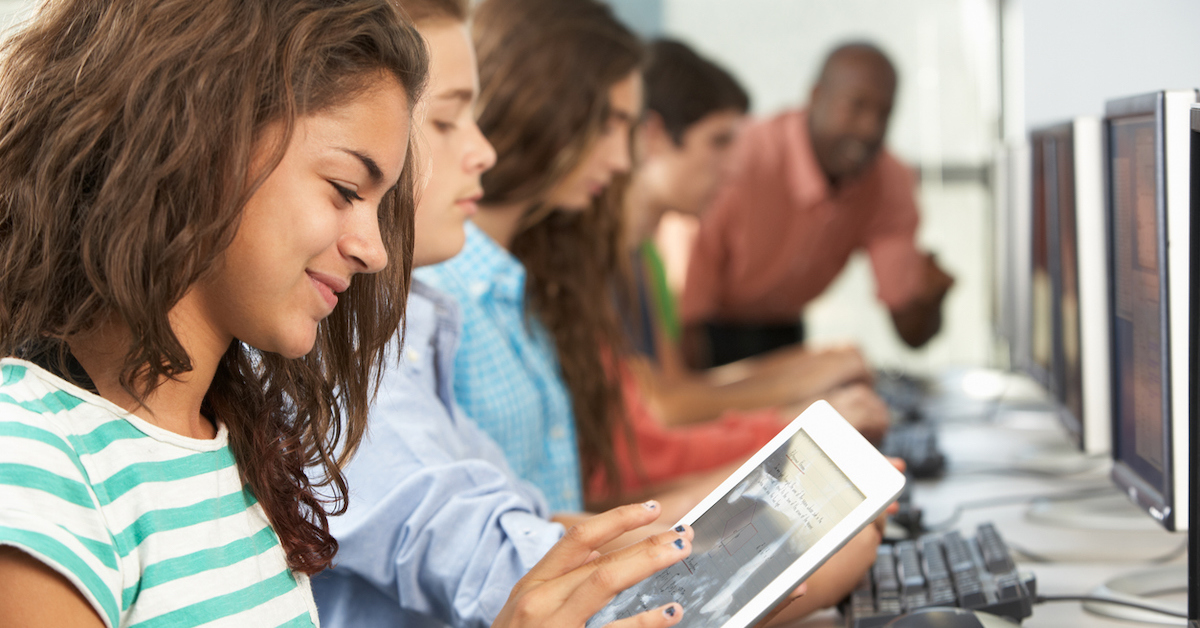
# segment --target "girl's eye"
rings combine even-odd
[[[334,188],[343,198],[347,203],[351,203],[354,201],[360,201],[364,199],[354,191],[346,187],[333,182],[330,182]]]
[[[436,130],[440,132],[448,132],[456,128],[456,124],[449,122],[439,121],[435,120],[433,123]]]

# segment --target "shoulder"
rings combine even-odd
[[[915,187],[916,175],[913,169],[898,158],[889,149],[885,148],[881,150],[876,168],[876,172],[881,185],[885,191],[912,191]]]
[[[85,454],[106,449],[106,443],[121,431],[108,424],[117,417],[100,412],[84,400],[82,392],[31,364],[7,359],[0,361],[0,499],[0,545],[13,546],[33,556],[71,582],[110,625],[116,625],[118,616],[117,594],[121,586],[116,549],[112,541],[115,531],[109,529],[102,514]]]
[[[739,134],[736,146],[736,151],[739,163],[755,163],[770,162],[777,159],[786,150],[788,143],[794,140],[795,130],[800,124],[801,114],[797,111],[784,111],[768,117],[748,122]]]
[[[145,437],[143,433],[124,420],[122,411],[106,401],[67,382],[31,363],[14,359],[0,360],[0,436],[15,447],[20,443],[39,443],[77,461],[80,455],[94,454],[104,450],[116,440]],[[15,449],[6,449],[7,453],[17,453]]]

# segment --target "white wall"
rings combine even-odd
[[[13,23],[30,15],[35,7],[35,3],[30,0],[0,0],[0,36],[11,27]]]
[[[999,107],[996,26],[997,16],[994,0],[673,0],[663,0],[663,28],[666,33],[684,39],[734,72],[750,90],[756,113],[763,114],[803,103],[828,49],[847,39],[870,39],[886,49],[899,70],[900,84],[888,143],[908,162],[940,167],[940,163],[980,163],[988,159],[997,130]]]
[[[1164,89],[1200,87],[1200,2],[1192,0],[1024,0],[1020,4],[1023,12],[1025,120],[1030,128],[1053,123],[1079,115],[1103,113],[1104,102],[1108,99]]]

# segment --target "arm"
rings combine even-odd
[[[620,473],[620,484],[614,486],[603,473],[593,473],[587,480],[587,494],[591,508],[603,507],[615,501],[626,502],[649,491],[668,490],[678,479],[694,474],[702,474],[750,455],[776,435],[786,422],[777,411],[768,410],[736,416],[732,415],[710,423],[669,428],[661,423],[645,401],[635,377],[622,361],[618,366],[627,427],[614,429],[614,457]],[[700,492],[696,501],[706,493]]]
[[[864,575],[869,571],[877,556],[877,550],[882,540],[888,515],[895,515],[899,509],[898,503],[892,502],[884,513],[851,540],[801,585],[808,591],[812,585],[816,587],[817,594],[797,605],[795,599],[779,606],[760,625],[775,625],[788,623],[820,609],[832,606],[850,594]],[[888,458],[893,466],[903,473],[905,469],[905,462],[897,458]]]
[[[0,597],[0,628],[32,627],[51,627],[69,626],[81,628],[102,628],[104,623],[96,612],[75,586],[64,577],[29,554],[11,547],[0,547],[0,591],[5,592]]]
[[[794,348],[781,349],[767,356],[751,358],[701,373],[692,373],[671,378],[648,362],[635,362],[634,367],[651,408],[664,424],[674,426],[709,421],[729,410],[752,410],[787,405],[818,396],[846,384],[871,380],[871,371],[861,354],[853,346],[817,350]]]
[[[877,444],[881,442],[890,424],[890,413],[884,401],[868,386],[857,383],[830,392],[823,396],[856,430],[871,442]],[[813,397],[785,409],[785,415],[796,416],[819,398]]]
[[[384,384],[372,409],[370,433],[345,471],[350,501],[346,514],[330,518],[330,527],[340,544],[335,568],[314,580],[314,590],[326,625],[358,625],[368,609],[372,622],[394,623],[402,611],[425,614],[453,626],[484,627],[494,620],[515,584],[562,536],[562,527],[548,521],[544,498],[531,485],[514,478],[497,446],[453,406],[446,404],[405,367],[392,367],[384,374]]]
[[[787,624],[821,609],[832,607],[852,592],[875,561],[878,547],[882,539],[881,532],[883,517],[869,525],[832,556],[803,583],[807,586],[807,593],[801,598],[790,603],[772,619],[771,625]]]
[[[915,200],[912,173],[887,152],[881,156],[879,201],[864,234],[864,245],[869,253],[877,282],[879,299],[891,313],[895,329],[905,343],[915,348],[924,344],[939,331],[941,323],[941,304],[954,279],[939,267],[932,256],[917,249],[916,240],[919,216]]]
[[[954,281],[953,277],[940,268],[930,253],[923,257],[921,272],[921,285],[918,295],[905,306],[891,311],[892,320],[897,332],[905,343],[914,348],[922,346],[939,331],[942,323],[941,304]]]
[[[0,626],[85,626],[117,626],[122,619],[120,594],[123,585],[118,566],[119,555],[104,514],[100,511],[87,474],[65,431],[59,432],[60,423],[37,413],[18,408],[12,401],[30,395],[30,389],[3,390],[10,402],[0,404],[0,422],[8,428],[0,436],[0,502]],[[41,478],[35,485],[21,478]],[[39,396],[46,392],[33,388]]]

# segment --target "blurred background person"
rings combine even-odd
[[[690,260],[682,301],[685,352],[692,366],[718,365],[804,341],[802,309],[831,283],[856,249],[869,253],[876,278],[878,299],[887,306],[897,332],[908,345],[918,347],[934,336],[941,327],[941,303],[954,281],[931,256],[916,249],[915,238],[918,221],[912,173],[883,147],[897,82],[896,69],[881,50],[869,43],[851,43],[837,47],[827,56],[805,109],[788,111],[751,125],[739,136],[732,173],[701,225]]]
[[[732,163],[732,148],[749,106],[749,98],[733,76],[680,41],[660,40],[650,43],[645,72],[645,113],[635,132],[638,160],[625,201],[625,242],[631,262],[633,293],[623,314],[634,352],[629,362],[638,375],[648,406],[666,426],[714,420],[726,411],[782,407],[788,419],[820,395],[828,398],[846,417],[873,440],[880,438],[888,420],[884,406],[866,385],[873,374],[857,350],[850,346],[816,350],[796,346],[705,372],[692,371],[684,366],[679,344],[681,327],[674,296],[669,289],[654,237],[662,217],[670,211],[697,217],[708,208]]]

